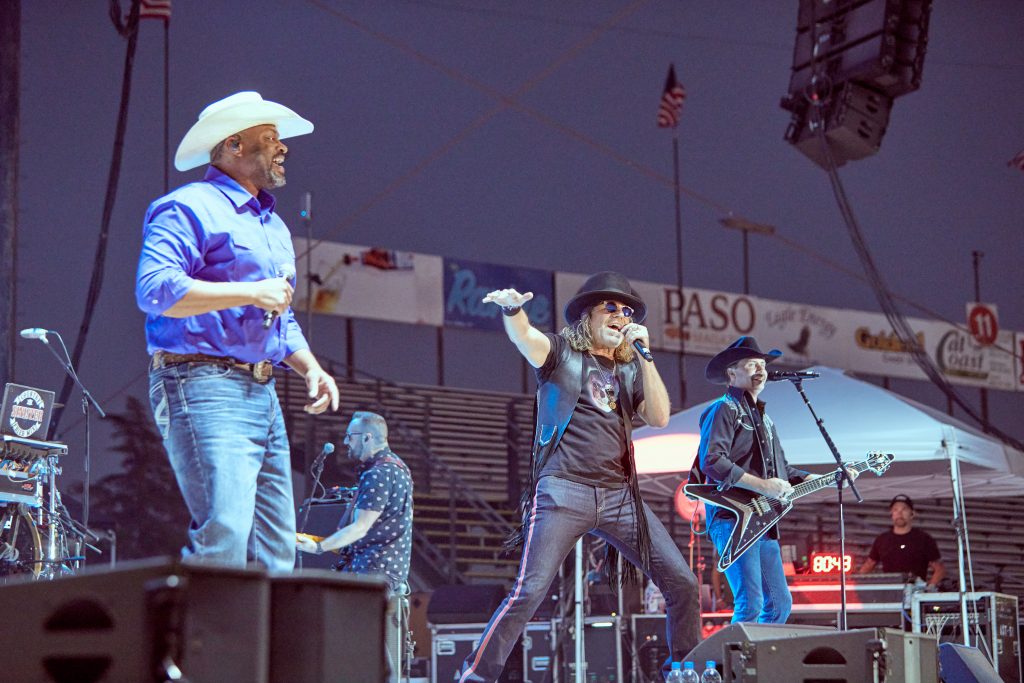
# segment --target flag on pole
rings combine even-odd
[[[1015,168],[1018,170],[1024,171],[1024,149],[1013,158],[1006,164],[1009,166]]]
[[[139,15],[140,19],[156,19],[169,21],[171,14],[171,0],[141,0]]]
[[[683,102],[686,96],[685,88],[678,81],[675,74],[674,65],[670,64],[665,87],[658,110],[657,119],[658,126],[664,128],[671,127],[676,128],[679,122]]]

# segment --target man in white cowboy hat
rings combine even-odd
[[[648,347],[648,330],[642,325],[648,308],[624,276],[612,271],[593,274],[564,308],[567,327],[558,335],[543,333],[532,326],[522,308],[533,296],[508,289],[491,292],[482,300],[502,307],[506,334],[536,371],[538,381],[536,430],[532,454],[531,483],[523,499],[523,523],[509,545],[523,545],[520,567],[511,591],[493,615],[476,648],[465,660],[459,683],[496,680],[525,625],[538,608],[565,557],[583,534],[593,533],[623,555],[628,578],[636,578],[636,566],[656,583],[665,597],[668,615],[666,627],[671,660],[680,660],[700,639],[698,583],[668,532],[640,496],[631,440],[632,421],[635,416],[655,427],[665,427],[670,415],[669,397],[654,363],[641,360],[633,351],[634,341]],[[615,558],[610,556],[605,566],[615,567]]]
[[[290,570],[294,566],[295,526],[289,444],[271,370],[284,364],[305,378],[309,399],[306,410],[313,414],[338,409],[339,395],[334,381],[313,356],[291,309],[295,256],[288,228],[275,211],[275,198],[267,191],[284,185],[287,148],[282,139],[311,132],[314,125],[291,110],[251,92],[240,92],[209,105],[184,137],[176,153],[175,167],[183,171],[209,163],[204,177],[152,202],[146,214],[136,288],[137,305],[147,314],[146,333],[150,364],[150,399],[155,419],[192,520],[184,556],[187,560],[244,566],[248,560],[276,570]]]
[[[708,407],[700,417],[701,439],[690,479],[692,483],[717,483],[724,489],[737,486],[777,499],[784,499],[793,493],[792,481],[798,482],[809,476],[807,472],[792,467],[787,462],[775,426],[758,397],[768,381],[767,365],[783,355],[778,349],[763,353],[753,337],[744,336],[713,357],[706,366],[706,377],[711,383],[728,385],[726,393]],[[784,572],[776,526],[759,540],[724,571],[735,599],[733,622],[784,623],[789,616],[792,600]],[[707,531],[721,555],[735,525],[735,518],[713,505],[706,505]]]

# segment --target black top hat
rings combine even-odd
[[[564,313],[566,321],[570,324],[577,322],[582,316],[585,310],[591,306],[606,300],[615,300],[631,307],[634,311],[631,321],[642,324],[647,315],[647,307],[636,291],[632,287],[626,277],[618,273],[609,271],[602,271],[590,276],[571,299],[565,305]]]
[[[907,495],[903,494],[898,494],[894,496],[890,502],[889,506],[890,510],[896,503],[905,503],[913,512],[914,508],[913,501]]]
[[[705,375],[710,382],[718,384],[727,384],[729,380],[726,370],[729,366],[738,361],[749,358],[760,358],[770,363],[782,356],[782,352],[776,349],[763,353],[760,349],[755,338],[748,336],[743,336],[711,359],[706,366]]]

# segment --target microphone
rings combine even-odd
[[[322,467],[327,456],[334,452],[335,448],[334,444],[330,442],[325,442],[321,451],[314,461],[313,468],[316,469]]]
[[[296,276],[295,266],[291,262],[279,265],[277,273],[278,277],[284,278],[292,282]],[[276,311],[265,311],[263,319],[263,329],[268,330],[273,323],[275,318],[280,314]]]
[[[808,371],[780,371],[773,370],[768,371],[767,382],[787,380],[794,381],[798,381],[806,379],[814,379],[820,377],[820,373]]]
[[[20,331],[20,336],[27,339],[36,339],[48,344],[47,334],[49,330],[42,328],[28,328]]]
[[[645,360],[649,362],[653,362],[653,357],[650,351],[642,344],[640,340],[635,340],[633,343],[634,348],[640,356],[642,356]]]

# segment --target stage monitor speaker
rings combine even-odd
[[[909,633],[894,629],[872,628],[834,632],[822,632],[781,638],[726,643],[722,669],[726,683],[817,683],[823,681],[834,683],[862,683],[868,681],[891,683],[938,683],[936,639],[932,636]]]
[[[448,624],[487,623],[508,592],[501,584],[480,584],[478,585],[443,585],[434,590],[427,608],[428,621],[432,624]]]
[[[978,648],[950,643],[942,643],[939,647],[939,658],[941,678],[947,683],[1004,683],[1004,681]]]
[[[276,683],[325,683],[329,681],[387,681],[389,676],[385,644],[385,615],[387,607],[387,585],[381,580],[357,575],[316,570],[307,570],[300,573],[272,577],[271,585],[270,632],[270,680]],[[220,680],[243,680],[224,678]]]
[[[700,643],[684,657],[684,661],[693,661],[701,664],[710,659],[720,663],[726,660],[726,646],[731,643],[746,643],[767,640],[777,640],[815,634],[834,633],[835,629],[822,626],[810,626],[783,624],[734,623],[717,631]]]
[[[185,565],[176,560],[160,559],[123,563],[116,569],[98,568],[50,581],[13,583],[0,588],[0,641],[10,645],[0,676],[4,681],[37,681],[70,682],[170,680],[175,668],[191,683],[235,681],[268,682],[268,625],[269,585],[264,571]]]

